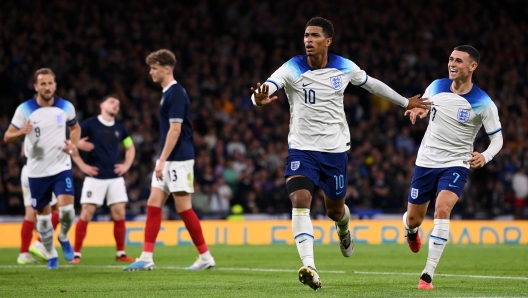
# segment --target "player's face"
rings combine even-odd
[[[55,93],[56,89],[56,83],[53,75],[49,74],[41,74],[37,76],[36,84],[35,82],[34,86],[35,90],[40,97],[46,102],[50,101],[53,97]]]
[[[101,109],[106,113],[111,116],[114,117],[117,115],[120,109],[120,102],[118,99],[111,97],[101,103]]]
[[[331,44],[332,38],[328,38],[324,35],[322,27],[316,26],[309,26],[305,28],[304,39],[304,43],[307,56],[314,56],[323,53],[330,44]]]
[[[157,64],[151,64],[150,66],[150,70],[149,74],[151,75],[153,82],[158,83],[162,83],[168,73],[169,73],[170,67]]]
[[[449,58],[448,66],[449,78],[453,80],[459,79],[467,77],[474,71],[478,64],[470,57],[468,53],[461,51],[454,50]]]

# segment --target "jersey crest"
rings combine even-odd
[[[459,108],[458,111],[458,116],[457,118],[460,123],[465,123],[469,120],[470,116],[470,111],[462,108]]]
[[[418,197],[419,191],[419,190],[415,188],[411,188],[411,194],[410,194],[412,199],[416,199]]]
[[[61,124],[63,123],[63,119],[64,119],[62,112],[61,114],[57,114],[56,116],[56,120],[57,124]]]
[[[342,88],[342,83],[341,76],[333,76],[335,77],[331,77],[330,80],[331,84],[334,89],[338,90]]]
[[[295,161],[291,162],[291,169],[292,171],[296,171],[299,167],[300,165],[300,161]]]

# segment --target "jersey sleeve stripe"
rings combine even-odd
[[[496,129],[496,130],[491,132],[487,132],[487,135],[492,135],[502,130],[502,128],[500,128]]]
[[[77,119],[75,118],[67,122],[68,127],[69,126],[72,126],[76,124],[77,123]]]
[[[11,125],[18,129],[18,130],[22,129],[16,125],[12,122],[11,121]]]
[[[364,82],[358,85],[353,85],[359,87],[364,85],[364,83],[365,85],[368,79],[368,75],[366,75]]]
[[[170,117],[169,122],[174,123],[182,123],[183,121],[183,119],[179,118],[171,118]]]
[[[277,88],[278,91],[280,88],[280,86],[274,81],[269,79],[265,82],[270,82],[274,84]]]

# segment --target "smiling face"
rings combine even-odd
[[[304,43],[307,56],[313,56],[321,54],[326,52],[332,41],[332,37],[326,37],[323,32],[323,28],[318,26],[307,26],[305,30],[304,37]]]
[[[471,76],[474,71],[478,65],[470,56],[468,52],[454,50],[449,58],[448,66],[449,78],[452,80],[457,80],[464,79]]]

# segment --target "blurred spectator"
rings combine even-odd
[[[485,88],[498,107],[503,126],[504,146],[501,152],[481,170],[471,170],[459,209],[453,211],[464,217],[490,217],[509,212],[510,197],[514,196],[512,177],[516,168],[528,166],[528,102],[528,60],[523,57],[528,51],[528,25],[528,7],[523,0],[464,1],[459,10],[445,11],[447,1],[398,1],[358,0],[352,5],[345,0],[315,2],[308,5],[299,0],[288,0],[271,2],[186,0],[167,2],[154,1],[50,0],[0,1],[0,82],[0,132],[5,131],[18,104],[34,95],[31,78],[34,71],[42,66],[51,67],[57,73],[58,95],[75,103],[79,122],[97,113],[97,99],[112,92],[120,94],[122,110],[120,119],[131,133],[137,152],[133,175],[127,178],[131,213],[143,214],[155,158],[159,153],[159,128],[156,120],[162,91],[152,83],[144,59],[149,52],[162,48],[174,50],[178,60],[175,73],[189,95],[195,129],[196,159],[195,181],[202,194],[209,194],[218,178],[223,176],[234,194],[229,204],[240,203],[246,212],[291,213],[291,205],[279,168],[285,165],[289,119],[289,106],[284,91],[277,92],[278,100],[257,114],[250,100],[250,86],[265,79],[291,57],[304,53],[302,38],[304,26],[311,17],[320,15],[333,21],[336,32],[329,52],[351,59],[369,74],[383,81],[405,96],[423,93],[430,81],[447,76],[446,57],[455,46],[466,43],[477,47],[482,57],[475,83]],[[384,212],[399,212],[405,208],[416,151],[426,128],[426,120],[420,120],[413,126],[403,115],[404,110],[377,98],[360,88],[348,86],[344,99],[344,106],[351,132],[350,167],[347,198],[357,209],[382,208]],[[8,163],[12,160],[21,165],[20,144],[4,144],[0,144],[0,164],[5,180],[9,175]],[[5,209],[17,194],[6,187],[1,204],[3,213],[12,214],[19,211]],[[489,142],[486,132],[479,131],[474,150],[483,151]],[[76,193],[80,193],[83,175],[75,174]]]
[[[514,200],[515,218],[518,219],[522,219],[524,216],[524,208],[526,204],[526,200],[528,196],[528,177],[526,173],[525,167],[520,167],[518,171],[513,175],[512,180],[512,187],[514,191],[515,196]]]

